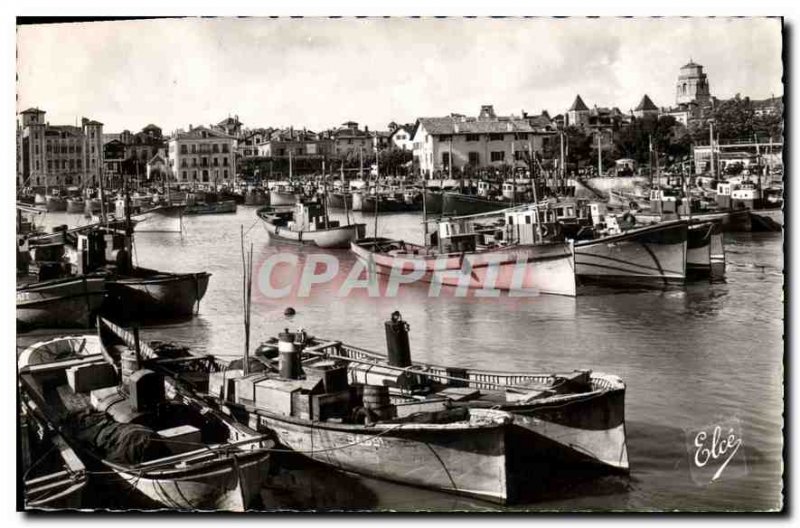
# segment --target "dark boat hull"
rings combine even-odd
[[[654,283],[683,282],[686,276],[686,262],[688,222],[678,220],[632,230],[595,240],[575,242],[575,264],[576,274],[583,282],[593,282]]]
[[[507,208],[511,205],[507,202],[488,200],[476,196],[472,196],[453,192],[444,192],[442,198],[442,214],[447,215],[456,215],[461,216],[485,213]]]
[[[183,214],[190,215],[200,215],[217,214],[236,213],[237,207],[236,201],[232,200],[191,205],[187,205]]]
[[[192,315],[206,292],[211,274],[205,273],[190,273],[180,274],[152,272],[140,269],[141,276],[115,277],[107,280],[108,301],[103,312],[110,312],[128,319],[149,319],[159,317],[183,317]]]
[[[38,328],[85,328],[90,326],[93,318],[101,306],[105,295],[104,278],[100,277],[81,278],[64,279],[31,285],[17,290],[17,320],[25,329]]]
[[[424,199],[426,214],[431,215],[439,215],[442,213],[443,199],[443,193],[439,191],[426,191],[424,194]]]

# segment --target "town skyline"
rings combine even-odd
[[[678,69],[691,59],[705,67],[713,95],[723,100],[738,93],[756,99],[783,95],[780,19],[585,19],[264,19],[176,19],[17,26],[18,71],[17,108],[42,107],[51,123],[70,124],[84,116],[104,122],[106,131],[137,130],[152,122],[169,133],[178,128],[212,124],[234,114],[248,127],[303,125],[318,132],[352,120],[375,131],[385,129],[388,121],[412,122],[418,118],[461,113],[474,116],[483,104],[493,104],[499,115],[548,112],[553,115],[565,112],[578,93],[588,106],[615,107],[628,114],[646,93],[660,107],[674,106]]]

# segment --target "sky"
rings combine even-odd
[[[45,110],[50,124],[73,124],[83,116],[104,122],[104,132],[136,131],[153,122],[167,133],[191,125],[207,125],[237,114],[246,127],[306,127],[312,130],[330,129],[350,120],[384,131],[390,121],[413,122],[416,118],[448,115],[453,112],[476,116],[482,104],[493,104],[498,114],[538,113],[545,109],[552,115],[564,112],[579,93],[588,106],[618,106],[624,113],[635,107],[645,92],[659,106],[673,106],[678,70],[691,59],[704,66],[713,96],[726,99],[738,93],[757,99],[783,94],[781,20],[758,18],[586,18],[426,19],[230,18],[208,19],[192,18],[17,26],[17,111],[35,106]]]

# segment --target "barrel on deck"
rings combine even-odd
[[[302,366],[299,349],[294,342],[294,333],[283,332],[279,334],[279,340],[278,344],[279,356],[280,376],[285,379],[299,379],[303,376]]]

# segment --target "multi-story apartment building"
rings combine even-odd
[[[414,160],[421,173],[427,177],[431,177],[437,172],[449,171],[451,160],[453,172],[469,167],[477,169],[502,166],[507,164],[514,166],[526,166],[524,152],[542,152],[544,143],[554,133],[531,125],[530,120],[517,117],[497,117],[491,105],[482,106],[480,115],[476,118],[455,114],[448,117],[428,118],[418,118],[412,139]]]
[[[330,136],[333,141],[333,153],[342,157],[357,155],[361,152],[368,153],[374,151],[374,140],[368,129],[360,130],[357,123],[352,121],[344,122],[341,127],[330,132]]]
[[[80,126],[62,125],[51,125],[45,121],[45,111],[33,107],[20,113],[20,119],[17,132],[18,184],[37,187],[60,186],[97,185],[103,172],[103,124],[83,117]]]
[[[188,131],[179,130],[168,140],[168,150],[169,168],[173,178],[179,183],[210,183],[221,184],[234,182],[236,173],[236,139],[220,131],[202,126],[192,128],[191,124]]]

